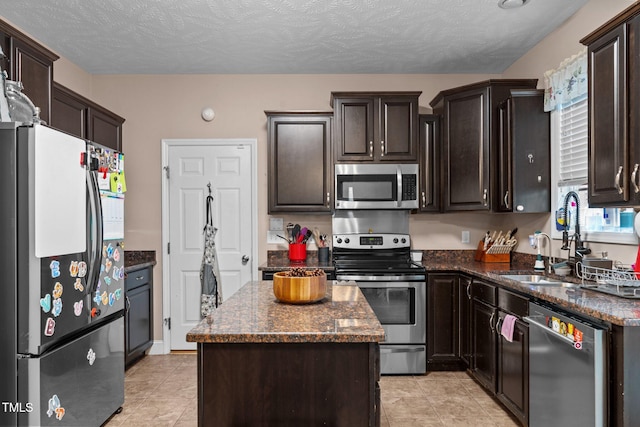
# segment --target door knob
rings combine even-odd
[[[245,265],[247,264],[250,259],[247,255],[243,255],[242,258],[242,264]]]

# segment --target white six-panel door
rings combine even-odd
[[[200,321],[200,301],[201,287],[199,274],[204,246],[203,230],[206,219],[206,200],[210,183],[213,200],[213,224],[218,229],[215,239],[224,301],[247,282],[253,279],[254,264],[253,227],[256,208],[253,204],[253,176],[252,167],[253,145],[235,141],[187,141],[180,143],[167,141],[168,178],[164,177],[169,190],[163,193],[169,199],[164,203],[168,225],[168,239],[164,262],[166,271],[168,262],[168,283],[163,286],[165,293],[169,289],[169,302],[165,299],[164,307],[170,306],[170,331],[166,325],[164,331],[170,335],[170,350],[195,350],[195,343],[187,343],[185,338],[188,331]]]

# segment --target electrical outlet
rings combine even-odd
[[[469,243],[470,239],[470,235],[469,231],[465,230],[463,230],[461,234],[461,242],[464,243]]]
[[[267,244],[279,244],[281,243],[286,245],[286,241],[279,237],[278,238],[278,234],[280,234],[280,232],[272,230],[268,230],[267,233]]]

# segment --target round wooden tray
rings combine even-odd
[[[289,277],[283,272],[278,272],[274,274],[273,283],[273,289],[275,297],[281,302],[292,304],[304,304],[316,302],[324,298],[327,290],[326,281],[326,273],[320,276],[298,277]]]

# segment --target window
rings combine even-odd
[[[632,209],[602,208],[588,208],[588,107],[586,94],[570,102],[561,109],[556,109],[551,112],[552,170],[552,182],[558,183],[555,194],[552,198],[552,209],[556,216],[552,220],[552,237],[560,239],[564,226],[564,200],[567,193],[572,190],[579,195],[580,216],[579,221],[582,239],[588,241],[615,243],[637,243],[633,229],[633,220],[634,214]],[[575,230],[575,202],[571,198],[567,211],[568,222],[571,230]]]

